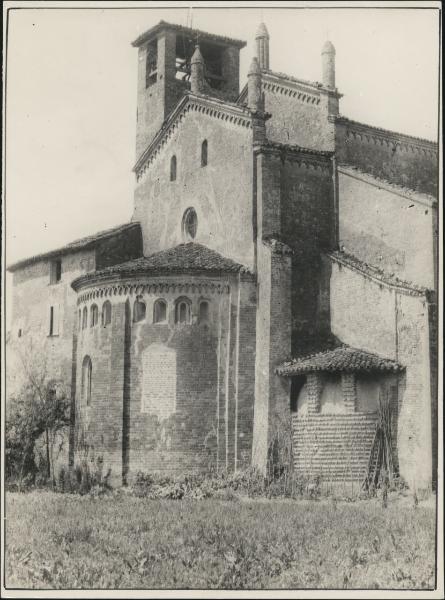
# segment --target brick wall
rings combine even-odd
[[[331,271],[330,278],[331,289],[330,298],[330,304],[331,326],[333,334],[345,343],[357,348],[370,352],[379,354],[388,358],[396,359],[396,324],[394,291],[386,286],[381,287],[374,281],[367,278],[345,266],[331,261],[329,265]]]
[[[39,368],[44,368],[48,374],[48,379],[54,378],[63,381],[70,394],[72,361],[72,337],[74,324],[76,317],[76,295],[69,284],[74,278],[94,268],[95,264],[94,249],[62,256],[62,273],[60,282],[50,285],[50,260],[42,260],[23,267],[13,273],[13,285],[11,335],[13,342],[8,353],[8,367],[9,393],[21,386],[23,379],[23,368],[15,355],[14,347],[28,359],[41,363]],[[58,307],[59,315],[58,335],[49,336],[49,316],[50,306]],[[17,336],[21,328],[21,337]]]
[[[338,264],[333,261],[331,276],[331,323],[333,333],[345,343],[398,361],[406,370],[400,380],[398,392],[397,436],[398,456],[401,474],[409,484],[424,487],[430,485],[432,470],[431,395],[430,342],[428,307],[425,296],[402,290],[397,290],[380,281],[371,279],[345,265]]]
[[[96,252],[96,270],[100,270],[109,266],[137,258],[141,257],[143,254],[142,234],[140,228],[134,227],[134,229],[126,230],[112,237],[103,240],[97,245]]]
[[[388,273],[393,273],[400,278],[425,287],[434,288],[433,221],[437,209],[428,197],[416,199],[407,194],[403,196],[403,192],[392,190],[379,181],[372,182],[350,169],[345,170],[339,167],[339,232],[340,236],[339,245],[345,252],[355,255],[361,260],[382,269]]]
[[[234,469],[243,466],[250,464],[252,438],[254,369],[255,309],[255,289],[251,282],[242,281],[238,292],[238,276],[231,276],[221,284],[231,289],[222,293],[198,290],[198,285],[204,282],[197,277],[193,278],[194,291],[191,281],[180,278],[170,279],[170,285],[154,294],[142,292],[142,298],[146,305],[146,318],[138,323],[133,322],[135,294],[128,296],[106,296],[113,302],[111,327],[95,327],[80,331],[77,352],[78,390],[76,399],[78,418],[77,434],[78,454],[80,458],[80,430],[85,430],[84,440],[96,454],[100,453],[117,478],[123,473],[129,482],[138,470],[174,473],[214,467]],[[87,354],[93,362],[93,393],[90,409],[83,408],[80,390],[82,360]],[[174,305],[179,296],[185,296],[191,301],[192,324],[176,325],[174,321]],[[159,296],[166,300],[168,320],[165,324],[153,324],[153,303]],[[211,304],[208,325],[197,323],[199,301],[204,298]],[[219,285],[221,280],[206,280],[207,284]],[[98,300],[93,298],[86,302],[89,307]]]
[[[157,45],[157,81],[152,85],[146,88],[146,68],[147,44],[139,47],[138,52],[137,112],[136,139],[136,158],[139,157],[155,136],[167,116],[188,88],[185,83],[175,79],[176,34],[172,31],[164,31],[158,36]]]
[[[300,390],[292,415],[294,463],[298,475],[311,478],[320,475],[322,482],[340,482],[353,481],[361,484],[366,474],[371,448],[376,428],[379,395],[388,396],[393,405],[393,457],[397,468],[398,463],[397,430],[398,407],[397,400],[397,376],[392,374],[328,373],[315,372],[308,373]]]
[[[385,131],[366,125],[345,120],[337,120],[335,133],[337,157],[339,161],[353,165],[375,176],[412,189],[430,194],[437,197],[437,183],[438,179],[437,160],[437,148],[435,144],[400,134]]]
[[[137,226],[114,236],[98,241],[95,247],[64,254],[58,257],[61,261],[61,280],[51,285],[50,280],[51,259],[43,259],[19,268],[13,273],[12,324],[11,336],[18,350],[26,354],[32,350],[33,355],[45,360],[49,378],[61,379],[70,391],[72,375],[72,358],[73,330],[77,325],[77,295],[71,287],[71,282],[76,278],[88,272],[140,256],[142,251],[141,231]],[[20,364],[15,364],[11,345],[11,361],[8,375],[12,386],[20,385],[21,373]],[[54,336],[49,335],[50,308],[52,305],[58,310],[58,328]],[[21,329],[21,337],[17,336]]]
[[[369,456],[375,431],[377,417],[376,413],[332,414],[309,414],[301,416],[297,413],[292,416],[293,434],[294,463],[298,474],[308,477],[320,476],[322,481],[336,482],[341,481],[362,481],[366,474]]]
[[[112,468],[112,482],[120,485],[122,470],[122,435],[124,380],[125,303],[121,300],[120,302],[113,301],[111,324],[103,328],[100,323],[94,328],[89,327],[78,332],[77,344],[76,393],[75,454],[75,461],[79,461],[85,456],[83,448],[88,447],[88,458],[102,456],[104,460],[104,469]],[[90,406],[86,406],[86,400],[82,396],[82,364],[87,355],[92,361],[92,390]]]
[[[271,114],[271,118],[266,123],[266,135],[269,140],[319,150],[334,150],[334,125],[328,121],[328,104],[325,95],[317,89],[281,78],[272,77],[266,73],[262,74],[265,111]]]
[[[430,303],[428,306],[429,328],[430,352],[431,386],[431,417],[432,439],[432,459],[433,481],[433,485],[437,484],[438,470],[438,403],[439,399],[438,392],[438,345],[437,312],[437,303]]]
[[[294,250],[292,260],[292,353],[304,350],[305,339],[329,329],[328,312],[325,305],[324,298],[327,289],[322,274],[321,252],[330,247],[332,240],[333,211],[334,207],[331,164],[328,158],[315,162],[302,160],[297,156],[286,156],[281,169],[281,239]]]
[[[188,111],[137,185],[135,192],[134,220],[141,221],[145,255],[174,246],[184,241],[182,230],[182,219],[186,208],[194,207],[197,213],[198,225],[195,241],[218,251],[222,254],[249,266],[253,267],[254,251],[252,221],[252,129],[200,112]],[[208,142],[208,165],[201,167],[201,146],[205,138]],[[170,181],[170,160],[174,154],[177,161],[177,176],[175,181]]]
[[[281,253],[263,242],[258,247],[258,305],[256,317],[256,341],[255,396],[253,456],[253,464],[264,472],[267,464],[268,451],[274,434],[289,423],[290,413],[290,392],[289,381],[276,375],[275,368],[290,355],[291,345],[291,297],[290,293],[291,257]]]
[[[425,298],[400,295],[397,304],[398,358],[401,364],[406,365],[406,373],[403,392],[400,398],[398,443],[400,470],[410,485],[425,487],[431,484],[432,474],[432,442],[431,397],[431,372],[430,368],[428,310]]]
[[[147,44],[140,46],[138,52],[137,112],[136,145],[136,157],[139,157],[152,141],[167,117],[175,107],[183,95],[189,91],[190,83],[175,78],[176,38],[176,32],[169,30],[164,30],[157,36],[157,81],[146,88],[146,68]],[[239,93],[239,49],[235,47],[227,47],[222,50],[221,61],[221,68],[224,79],[220,90],[206,86],[206,94],[215,97],[235,102]]]

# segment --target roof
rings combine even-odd
[[[436,198],[432,195],[412,189],[376,176],[348,163],[338,163],[338,171],[349,176],[366,182],[379,188],[384,189],[400,196],[420,202],[429,206],[435,206],[437,203]]]
[[[170,29],[188,36],[194,40],[196,40],[197,35],[200,41],[211,41],[227,45],[237,46],[238,48],[242,48],[246,46],[246,42],[244,41],[206,32],[176,24],[169,23],[165,21],[161,20],[158,24],[141,34],[132,42],[132,46],[137,47],[141,45],[159,32],[164,29]]]
[[[279,142],[274,142],[267,140],[263,141],[263,142],[256,144],[256,148],[268,148],[273,149],[284,152],[290,152],[303,153],[320,156],[327,157],[332,157],[335,153],[331,151],[313,149],[297,145],[288,144]]]
[[[292,82],[310,86],[316,88],[322,88],[324,87],[321,82],[315,81],[306,80],[289,75],[285,73],[276,71],[269,69],[262,69],[262,72],[266,75],[270,75],[278,78],[287,80]]]
[[[133,222],[124,224],[105,230],[96,233],[76,240],[62,247],[21,260],[7,267],[11,273],[30,264],[43,260],[56,257],[76,251],[93,247],[99,242],[106,239],[132,229],[140,228],[140,222]]]
[[[321,371],[322,372],[357,372],[361,373],[380,372],[399,372],[405,368],[395,361],[358,349],[345,345],[340,346],[340,347],[297,358],[282,364],[276,369],[276,373],[280,375],[289,376]]]
[[[74,280],[71,285],[75,289],[92,280],[105,279],[112,277],[124,278],[136,274],[146,273],[155,274],[180,274],[185,272],[218,273],[224,272],[235,273],[250,273],[249,269],[245,266],[221,255],[217,252],[198,243],[188,242],[153,254],[149,256],[131,260],[102,270],[86,274]]]
[[[394,273],[388,273],[381,269],[371,265],[361,260],[355,256],[341,251],[332,251],[327,254],[328,257],[334,260],[361,272],[371,278],[375,279],[379,282],[397,288],[401,290],[405,290],[413,295],[426,295],[431,294],[432,290],[398,278]]]
[[[405,139],[408,143],[415,144],[420,144],[428,146],[432,150],[437,152],[438,148],[437,142],[423,138],[403,133],[385,129],[380,127],[367,124],[350,119],[342,115],[333,115],[332,117],[336,122],[344,124],[354,128],[368,129],[386,136],[392,136]]]
[[[285,73],[262,68],[261,71],[262,75],[266,77],[274,78],[282,83],[284,82],[293,83],[305,87],[312,88],[311,93],[317,94],[321,90],[327,91],[330,95],[334,95],[340,99],[343,95],[338,92],[338,91],[325,86],[322,82],[306,80],[289,75]],[[246,82],[238,97],[237,102],[242,103],[247,93],[248,86]]]

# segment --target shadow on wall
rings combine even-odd
[[[330,284],[332,268],[331,261],[319,255],[309,262],[299,260],[297,256],[293,261],[292,270],[292,357],[308,354],[322,350],[333,349],[341,345],[341,340],[331,333],[330,294]]]

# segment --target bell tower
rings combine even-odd
[[[239,95],[239,51],[247,44],[243,41],[236,40],[161,21],[159,24],[139,36],[132,44],[138,51],[137,129],[136,136],[136,158],[137,160],[153,139],[166,119],[183,95],[191,91],[192,62],[196,72],[197,61],[202,82],[199,87],[193,86],[193,93],[201,93],[234,102]],[[199,62],[195,51],[198,43],[200,51]]]

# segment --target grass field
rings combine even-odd
[[[149,500],[121,494],[98,498],[66,495],[47,492],[33,492],[28,494],[6,493],[6,586],[22,588],[128,588],[145,589],[168,588],[398,588],[425,589],[434,587],[434,532],[435,510],[432,502],[415,507],[410,503],[390,498],[388,509],[383,509],[377,500],[335,504],[329,501],[252,500],[226,501],[213,499],[198,501]]]

